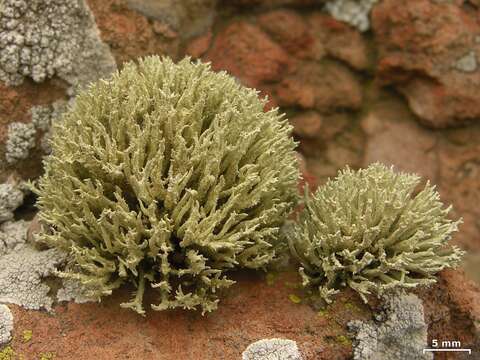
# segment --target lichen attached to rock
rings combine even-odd
[[[191,309],[200,307],[205,312],[217,308],[218,290],[229,286],[234,282],[226,277],[226,271],[238,267],[263,268],[275,257],[272,245],[286,216],[295,205],[297,197],[298,168],[294,151],[295,144],[289,135],[291,128],[278,110],[264,111],[266,100],[260,100],[256,91],[242,87],[226,74],[212,72],[208,65],[186,59],[177,64],[166,58],[148,57],[136,64],[130,63],[110,79],[98,82],[87,91],[78,96],[72,109],[66,113],[62,121],[53,124],[52,153],[45,161],[45,175],[40,179],[37,191],[41,219],[50,229],[41,235],[43,241],[70,253],[69,265],[63,276],[76,279],[89,288],[92,296],[107,295],[127,281],[138,287],[133,301],[121,305],[144,314],[142,301],[145,288],[149,284],[158,291],[159,304],[151,306],[157,310],[180,307]]]
[[[435,274],[445,268],[458,265],[464,253],[458,247],[447,245],[459,222],[448,219],[450,208],[444,208],[434,187],[428,184],[416,195],[415,190],[420,182],[419,176],[393,172],[392,168],[377,163],[357,172],[348,168],[340,173],[336,179],[330,180],[313,195],[305,194],[305,207],[297,224],[286,233],[292,253],[301,263],[300,273],[303,279],[303,285],[318,288],[319,293],[327,302],[331,302],[331,296],[347,285],[358,293],[366,303],[369,293],[381,294],[386,290],[396,287],[410,288],[435,282]]]
[[[377,315],[377,321],[364,322],[360,321],[351,321],[348,325],[350,330],[355,333],[354,348],[354,360],[386,360],[409,359],[429,360],[434,358],[431,353],[423,354],[423,349],[427,347],[427,326],[424,320],[424,315],[422,302],[415,294],[407,294],[400,291],[387,294],[384,298],[383,312]]]
[[[0,226],[0,303],[10,303],[18,305],[28,309],[43,309],[50,310],[53,302],[52,298],[49,296],[50,288],[44,281],[45,278],[54,274],[58,265],[65,261],[65,255],[56,249],[51,249],[40,251],[35,248],[30,244],[26,244],[26,235],[29,222],[22,221],[13,222],[6,222]]]
[[[11,338],[11,333],[13,330],[13,317],[9,309],[6,305],[0,304],[0,346],[1,346],[9,342]]]
[[[280,339],[275,338],[271,339],[263,339],[250,344],[242,354],[242,360],[301,360],[303,359],[295,341],[286,339]]]
[[[0,0],[0,67],[0,80],[10,85],[20,85],[26,76],[37,82],[41,82],[56,75],[65,80],[71,85],[73,90],[78,86],[83,86],[100,77],[108,75],[115,70],[116,65],[108,47],[102,43],[92,15],[84,0],[51,0],[47,2],[43,0]]]
[[[372,8],[379,0],[329,0],[325,6],[326,11],[337,20],[345,22],[363,32],[368,30],[370,26],[370,12]]]

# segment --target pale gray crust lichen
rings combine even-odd
[[[402,290],[384,295],[383,313],[376,315],[377,321],[361,322],[363,321],[351,321],[348,325],[350,330],[354,333],[353,350],[354,360],[395,360],[399,359],[412,360],[430,360],[434,358],[431,353],[423,354],[423,349],[427,347],[427,326],[424,320],[424,315],[422,302],[415,294],[406,294]]]
[[[378,0],[330,0],[325,4],[325,9],[331,16],[340,21],[345,22],[363,32],[368,30],[370,26],[370,19],[369,19],[371,10]]]
[[[78,86],[83,86],[98,78],[109,74],[116,69],[116,65],[107,45],[101,42],[98,30],[93,17],[84,0],[0,0],[0,67],[0,80],[9,85],[19,85],[28,77],[39,83],[56,76],[65,80],[72,86],[71,95]]]
[[[91,297],[107,295],[124,283],[131,282],[138,288],[133,301],[122,305],[144,314],[142,302],[145,287],[149,285],[158,292],[159,304],[151,306],[157,310],[179,307],[209,311],[217,308],[218,291],[235,283],[226,276],[226,271],[238,267],[263,268],[275,257],[272,243],[277,238],[280,226],[297,201],[297,184],[299,172],[294,151],[295,144],[289,135],[291,127],[277,110],[264,111],[266,100],[260,100],[256,91],[242,87],[225,73],[213,73],[207,64],[193,63],[186,59],[177,64],[166,58],[148,57],[137,64],[129,63],[109,80],[100,81],[76,98],[75,104],[53,128],[52,153],[45,161],[45,175],[40,179],[38,188],[40,216],[43,223],[50,226],[50,231],[41,235],[44,242],[70,252],[70,265],[62,276],[79,280],[90,289]]]
[[[35,140],[36,131],[34,125],[30,123],[13,122],[8,125],[5,155],[6,163],[13,164],[28,158],[30,152],[35,146]]]
[[[6,221],[14,219],[14,211],[23,204],[25,194],[23,189],[15,183],[8,182],[0,184],[0,224]],[[0,250],[2,245],[0,242]]]
[[[0,346],[7,344],[10,341],[12,337],[11,332],[12,334],[13,328],[13,316],[10,310],[6,305],[0,304]]]
[[[414,193],[421,179],[415,175],[394,172],[392,168],[377,163],[356,172],[348,168],[340,173],[336,179],[330,180],[312,195],[305,193],[305,207],[300,216],[299,222],[286,232],[291,251],[301,264],[300,273],[303,279],[303,285],[317,288],[321,297],[330,303],[332,295],[338,292],[340,288],[348,286],[354,290],[367,302],[367,295],[373,293],[380,295],[385,291],[395,287],[410,288],[435,282],[435,274],[445,268],[458,265],[464,252],[458,248],[447,244],[460,221],[452,221],[447,217],[451,207],[445,209],[434,187],[427,183],[422,191]]]
[[[44,281],[45,277],[53,276],[56,271],[56,267],[65,261],[65,255],[56,249],[50,249],[42,251],[36,249],[33,245],[26,242],[26,234],[29,223],[22,220],[14,222],[6,222],[0,225],[0,303],[10,303],[18,305],[28,309],[42,309],[50,310],[53,303],[53,299],[49,296],[50,288]]]
[[[33,106],[30,111],[31,113],[31,122],[27,123],[14,122],[9,124],[7,131],[7,136],[5,154],[5,159],[9,165],[14,165],[19,162],[28,158],[36,147],[36,140],[39,134],[41,138],[40,145],[40,149],[36,149],[47,155],[50,151],[49,141],[51,134],[50,130],[52,122],[60,117],[67,107],[67,101],[59,100],[49,105],[45,105]]]
[[[303,359],[295,341],[286,339],[281,339],[274,338],[270,339],[263,339],[250,344],[242,354],[242,360],[303,360]]]

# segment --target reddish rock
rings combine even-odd
[[[359,82],[351,71],[347,68],[341,65],[334,63],[329,63],[321,64],[313,63],[304,63],[295,74],[287,77],[276,88],[276,99],[281,106],[297,106],[307,109],[315,109],[321,112],[327,112],[337,109],[358,109],[362,103],[362,90]]]
[[[433,127],[442,127],[459,124],[469,120],[480,118],[480,72],[479,67],[480,45],[477,39],[480,32],[480,24],[477,20],[480,13],[475,10],[468,11],[458,2],[436,2],[428,0],[408,1],[399,7],[397,0],[386,0],[379,3],[372,12],[372,22],[379,54],[377,75],[385,83],[395,85],[407,99],[413,112],[425,123]]]
[[[211,44],[212,38],[212,33],[213,32],[209,31],[207,33],[199,36],[193,39],[187,46],[185,50],[186,55],[192,56],[194,58],[199,58],[203,56],[207,51],[209,48]]]
[[[480,289],[474,284],[466,278],[463,270],[456,270],[449,269],[439,272],[437,285],[425,288],[421,288],[416,291],[422,299],[424,303],[425,320],[429,328],[428,333],[428,342],[430,345],[433,339],[444,340],[446,339],[460,341],[463,348],[469,348],[473,349],[472,356],[480,347],[479,317],[480,313]],[[459,359],[458,354],[438,353],[435,356],[435,360],[454,360]],[[465,357],[467,360],[470,356]]]
[[[167,54],[175,59],[178,57],[179,45],[179,38],[173,30],[165,24],[161,25],[156,21],[150,21],[144,16],[136,11],[129,9],[124,1],[114,0],[86,0],[94,15],[97,26],[100,32],[101,38],[105,43],[109,45],[112,52],[118,65],[121,66],[124,62],[132,60],[142,56],[153,54]],[[158,32],[163,32],[163,35],[159,35]]]
[[[305,185],[308,184],[309,189],[313,191],[317,188],[317,182],[315,176],[308,170],[306,161],[304,156],[301,154],[297,152],[297,158],[298,160],[301,177],[299,184],[299,191],[302,196],[303,194]]]
[[[317,112],[311,111],[304,112],[289,119],[294,128],[293,133],[301,137],[306,137],[313,138],[317,136],[319,132],[322,125],[322,117]]]
[[[364,156],[363,166],[367,166],[372,163],[379,162],[389,165],[394,165],[396,170],[412,173],[416,173],[433,182],[437,182],[438,168],[438,161],[435,149],[437,138],[435,134],[421,127],[413,118],[404,104],[393,99],[381,102],[375,105],[362,121],[362,127],[367,135],[367,143]]]
[[[480,224],[479,220],[480,216],[480,187],[477,182],[480,176],[480,140],[480,127],[478,127],[468,129],[472,136],[477,136],[476,142],[466,142],[458,144],[453,144],[443,140],[440,144],[438,152],[440,169],[439,170],[440,179],[439,188],[442,196],[445,201],[453,205],[453,216],[458,217],[463,217],[464,223],[459,227],[460,233],[454,238],[463,247],[472,251],[480,252]]]
[[[37,359],[40,353],[50,352],[56,354],[55,358],[68,360],[115,359],[169,360],[240,359],[242,351],[252,342],[265,338],[286,338],[296,341],[305,360],[351,359],[351,342],[335,340],[341,336],[348,338],[347,322],[353,319],[365,320],[371,317],[370,310],[353,291],[347,289],[336,297],[336,301],[320,314],[308,304],[306,293],[299,289],[300,279],[297,271],[291,269],[287,272],[271,276],[267,281],[263,274],[251,272],[239,272],[233,276],[238,282],[223,295],[217,311],[202,316],[199,312],[177,310],[157,312],[149,310],[144,318],[130,310],[119,307],[119,303],[130,298],[130,289],[123,289],[104,299],[101,303],[56,305],[54,314],[36,311],[27,311],[15,306],[10,306],[14,317],[14,339],[11,345],[19,358],[22,354],[25,359]],[[25,342],[22,335],[25,330],[32,330],[32,340]],[[301,303],[294,303],[288,298],[293,294],[300,298]]]
[[[320,0],[220,0],[221,5],[225,6],[225,5],[229,6],[248,7],[257,6],[261,7],[268,8],[278,7],[286,5],[299,6],[309,6],[317,4],[324,1]]]
[[[0,82],[0,183],[6,180],[9,175],[13,173],[18,173],[22,179],[31,179],[39,175],[43,170],[40,155],[36,154],[18,164],[14,168],[8,165],[5,160],[5,145],[8,129],[8,125],[13,122],[22,122],[27,123],[31,121],[31,117],[30,108],[34,106],[49,104],[57,100],[66,98],[66,91],[67,87],[65,83],[58,79],[51,79],[41,83],[35,83],[27,78],[22,85],[15,87],[9,87]]]
[[[323,49],[326,54],[347,64],[357,70],[365,70],[370,66],[370,62],[368,54],[369,50],[365,39],[359,31],[346,24],[335,19],[323,13],[316,12],[308,17],[308,26],[314,36],[314,43],[311,49],[317,49],[312,54],[313,58],[323,57],[324,55],[322,51],[318,49]]]
[[[319,134],[319,137],[321,140],[326,142],[334,139],[338,134],[344,133],[348,131],[347,126],[353,121],[347,114],[343,113],[338,113],[333,115],[323,116],[323,125],[321,130]]]
[[[206,55],[205,60],[211,61],[213,70],[226,70],[232,75],[238,77],[244,85],[256,88],[260,88],[262,84],[274,82],[280,80],[284,74],[288,73],[292,66],[292,61],[284,49],[277,44],[263,31],[258,27],[244,21],[238,21],[230,24],[222,31],[218,33],[210,49]]]
[[[289,53],[300,58],[304,58],[308,56],[313,45],[313,37],[305,20],[296,12],[289,10],[275,10],[261,15],[257,19],[257,23],[279,44]]]

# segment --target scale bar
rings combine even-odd
[[[471,349],[467,349],[463,348],[462,349],[456,348],[451,349],[447,348],[446,349],[430,348],[426,348],[428,349],[423,349],[423,354],[425,354],[427,352],[468,352],[471,356]]]

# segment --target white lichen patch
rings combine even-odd
[[[13,164],[28,157],[31,149],[35,148],[35,139],[36,131],[34,125],[30,123],[27,124],[18,122],[14,122],[9,124],[8,128],[6,144],[5,159],[9,164]]]
[[[24,193],[19,187],[14,184],[8,183],[2,183],[0,186],[0,224],[6,221],[10,220],[14,218],[14,212],[18,207],[22,205],[24,198]],[[0,241],[0,255],[2,245]]]
[[[4,244],[3,248],[4,252],[0,254],[0,303],[10,303],[18,305],[28,309],[45,309],[50,310],[53,302],[52,298],[49,296],[50,288],[44,281],[46,277],[54,275],[57,266],[65,261],[65,256],[59,251],[55,249],[51,249],[42,251],[38,250],[26,243],[26,233],[29,223],[24,221],[17,222],[8,222],[2,225],[0,229],[0,238]]]
[[[79,85],[84,85],[102,76],[106,76],[117,68],[108,47],[100,41],[99,33],[92,14],[83,0],[2,0],[0,8],[0,71],[0,80],[10,85],[20,85],[26,77],[32,78],[35,82],[40,82],[57,75],[75,88]]]
[[[72,301],[76,303],[84,303],[98,301],[98,298],[95,298],[88,295],[88,291],[80,282],[73,279],[63,279],[62,281],[63,287],[57,291],[57,300],[60,302],[67,302]]]
[[[6,255],[16,249],[19,249],[25,245],[26,239],[25,234],[28,227],[28,222],[21,220],[19,221],[10,221],[3,223],[0,227],[0,256]]]
[[[431,354],[423,354],[423,348],[427,348],[427,326],[424,320],[424,315],[422,301],[414,294],[406,294],[403,290],[384,296],[385,303],[383,313],[377,315],[378,321],[372,322],[351,321],[348,325],[351,331],[355,332],[354,349],[354,360],[385,360],[408,359],[416,359],[429,360],[433,358]]]
[[[32,123],[33,123],[36,129],[43,132],[43,134],[40,145],[41,149],[45,154],[49,154],[51,151],[49,142],[51,137],[51,126],[54,121],[60,118],[62,114],[66,111],[67,107],[67,102],[60,100],[50,105],[44,106],[36,106],[32,107],[31,112]]]
[[[370,20],[369,18],[371,10],[378,0],[331,0],[325,5],[325,9],[331,16],[340,21],[345,22],[363,32],[368,30],[370,26]]]
[[[0,346],[1,346],[7,343],[11,340],[11,333],[13,330],[13,317],[11,313],[9,308],[5,305],[0,304]]]
[[[478,67],[478,63],[476,55],[474,51],[471,51],[459,59],[457,61],[454,66],[457,70],[464,72],[469,73],[476,71]]]
[[[263,339],[249,345],[242,354],[242,360],[302,360],[302,356],[298,349],[296,342],[291,340],[274,338],[272,339]]]

